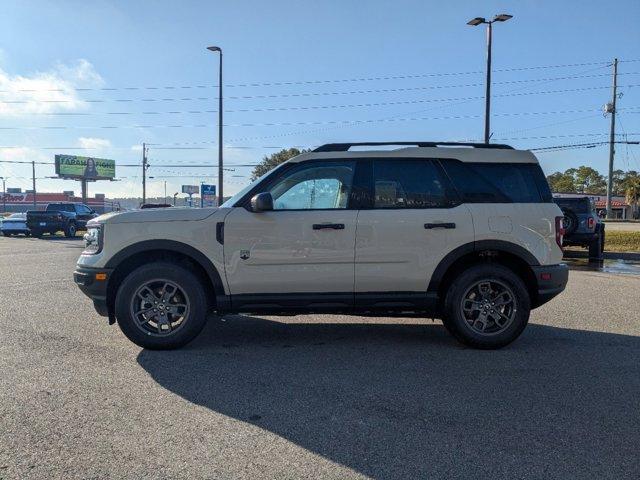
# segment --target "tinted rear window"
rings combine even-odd
[[[509,163],[465,163],[453,160],[446,160],[442,162],[447,172],[465,203],[544,203],[552,201],[551,193],[545,177],[539,165],[535,164]]]
[[[577,213],[590,213],[593,209],[591,202],[588,198],[555,198],[554,201],[557,204],[562,208],[568,208]]]

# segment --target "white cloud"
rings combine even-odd
[[[78,137],[78,143],[80,147],[88,149],[100,150],[103,149],[110,148],[112,145],[110,140],[102,138],[88,137]]]
[[[27,147],[18,147],[14,148],[0,148],[0,159],[4,160],[13,161],[43,161],[50,160],[50,157],[35,149]]]
[[[70,65],[58,64],[52,70],[44,72],[37,72],[31,75],[13,75],[0,68],[0,116],[13,116],[28,113],[42,113],[69,112],[87,109],[89,105],[82,100],[75,89],[80,87],[85,88],[95,88],[104,85],[104,80],[95,70],[92,64],[86,60],[82,59]]]

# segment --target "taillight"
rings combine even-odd
[[[595,219],[593,217],[589,217],[588,220],[588,227],[589,229],[593,229],[595,225]]]
[[[559,217],[555,217],[555,237],[557,245],[562,249],[562,247],[563,237],[565,232],[563,226],[563,217],[561,216],[557,216]]]

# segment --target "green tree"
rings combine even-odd
[[[575,182],[578,193],[604,194],[606,191],[606,179],[596,170],[591,167],[585,166],[579,166],[575,171]]]
[[[622,170],[613,170],[612,180],[613,192],[614,195],[624,195],[624,188],[622,184],[627,174]]]
[[[574,179],[572,175],[566,172],[556,172],[546,177],[551,189],[555,193],[559,192],[568,193],[573,193],[577,192]]]
[[[628,204],[633,205],[637,208],[640,204],[640,174],[636,171],[631,170],[625,173],[620,182],[620,192],[625,195],[626,200]]]
[[[253,170],[251,176],[252,181],[260,177],[277,166],[295,156],[310,151],[308,150],[299,150],[296,148],[288,148],[290,149],[285,149],[267,156],[264,156],[262,160]]]

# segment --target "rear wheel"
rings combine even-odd
[[[65,227],[64,233],[67,238],[71,238],[75,237],[77,231],[76,226],[74,223],[69,223],[66,228]]]
[[[2,235],[6,237],[10,237],[12,234],[8,232],[4,231],[3,230]]]
[[[500,348],[512,342],[522,333],[528,322],[530,311],[530,298],[524,282],[512,271],[498,264],[486,264],[471,267],[465,271],[452,283],[447,292],[445,300],[445,327],[461,342],[472,347],[484,349],[493,349]]]
[[[140,267],[128,275],[119,287],[115,304],[115,311],[119,326],[125,335],[133,342],[142,347],[152,349],[174,349],[183,346],[192,340],[200,333],[206,322],[207,304],[205,291],[198,277],[183,267],[171,263],[159,262]]]
[[[589,244],[588,248],[589,254],[589,258],[596,259],[601,259],[603,255],[603,244],[602,235],[598,234]]]

